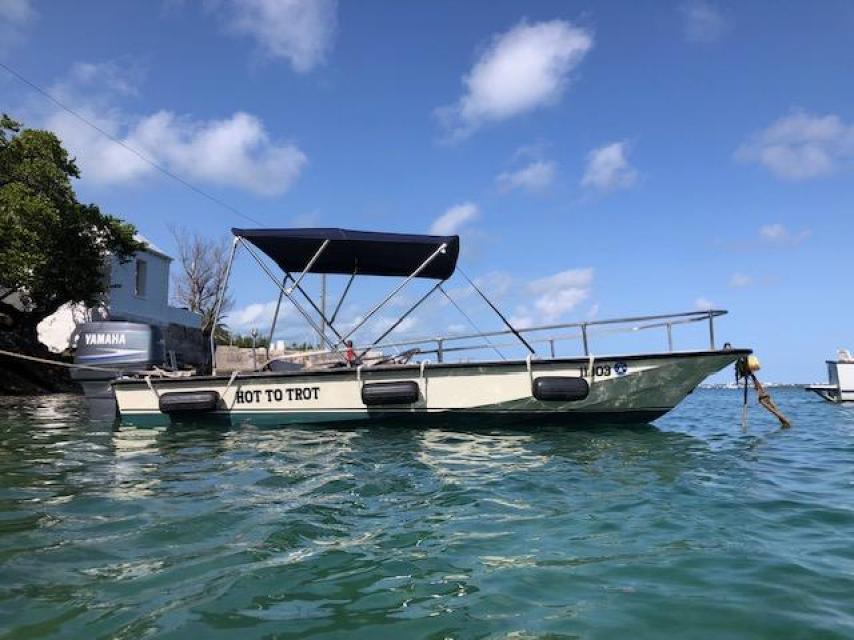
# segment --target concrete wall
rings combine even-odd
[[[235,371],[253,371],[252,348],[244,348],[232,346],[218,345],[216,349],[216,366],[218,373],[229,373]],[[342,354],[328,353],[320,353],[286,350],[271,350],[269,359],[289,355],[295,355],[288,360],[309,368],[329,365],[343,360]],[[267,354],[264,348],[256,348],[257,367],[262,367],[267,361]],[[367,358],[378,358],[382,353],[378,351],[371,351],[367,354]]]
[[[219,373],[226,373],[234,371],[253,371],[252,348],[244,348],[232,346],[218,345],[216,349],[216,366]],[[270,359],[287,355],[296,355],[290,361],[298,364],[315,366],[341,360],[341,356],[334,354],[313,354],[309,352],[285,350],[281,351],[272,350],[270,354]],[[257,365],[260,369],[268,360],[266,349],[262,348],[256,348]]]

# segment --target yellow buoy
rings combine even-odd
[[[746,359],[745,365],[745,369],[750,372],[755,372],[762,368],[759,360],[757,356],[753,355],[748,355]]]

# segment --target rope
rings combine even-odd
[[[736,363],[736,379],[738,383],[743,377],[744,381],[742,416],[742,428],[746,430],[747,424],[747,410],[748,380],[752,381],[757,395],[758,403],[777,418],[780,423],[782,429],[786,429],[791,427],[792,423],[778,408],[765,388],[759,381],[754,372],[751,368],[746,357],[741,357]]]
[[[145,372],[138,370],[100,367],[75,363],[69,363],[32,356],[0,349],[0,356],[5,356],[47,365],[63,367],[70,369],[80,369],[107,372],[116,375],[128,373],[135,373],[140,374]]]
[[[793,425],[782,413],[773,401],[770,395],[752,372],[747,375],[752,379],[757,395],[759,404],[760,404],[777,418],[784,429],[789,428]]]

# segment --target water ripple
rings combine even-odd
[[[208,637],[216,634],[246,637],[488,637],[505,638],[687,635],[694,638],[854,637],[854,546],[854,410],[824,404],[799,391],[777,392],[777,400],[797,426],[784,433],[753,407],[749,431],[741,431],[738,393],[701,390],[655,427],[567,430],[545,425],[538,429],[422,430],[391,426],[338,431],[319,428],[142,430],[89,422],[79,397],[60,397],[0,400],[0,633],[13,637]]]

